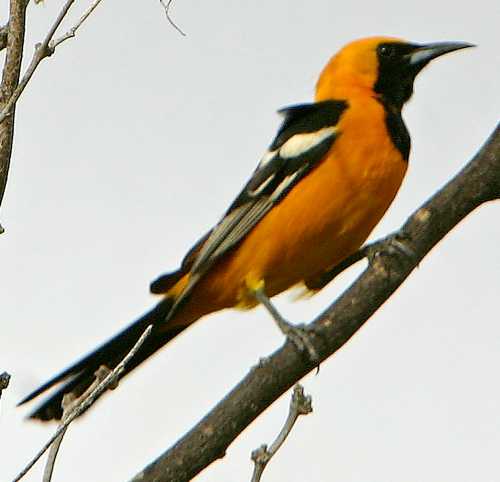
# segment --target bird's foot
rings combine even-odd
[[[297,348],[302,353],[307,353],[309,358],[315,365],[319,363],[320,359],[318,354],[312,342],[311,335],[314,332],[304,324],[294,325],[281,318],[280,322],[278,325],[280,329],[285,335]]]
[[[320,359],[316,350],[311,340],[311,333],[314,331],[303,325],[294,325],[288,322],[279,312],[265,293],[262,285],[257,287],[253,291],[256,298],[267,310],[283,334],[297,347],[300,352],[307,352],[311,361],[316,365],[319,363]]]

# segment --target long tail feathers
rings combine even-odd
[[[127,355],[147,327],[152,324],[154,329],[139,350],[130,361],[121,375],[120,380],[142,362],[185,329],[185,326],[173,326],[168,330],[168,323],[164,324],[173,304],[172,299],[164,299],[142,317],[134,322],[101,346],[54,377],[30,394],[19,403],[20,405],[30,401],[59,383],[64,382],[63,386],[48,398],[30,414],[30,418],[39,419],[45,421],[55,419],[59,420],[62,416],[62,409],[61,404],[63,396],[67,393],[72,392],[79,397],[93,382],[95,378],[94,373],[102,364],[112,369]]]

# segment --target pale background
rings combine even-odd
[[[499,10],[497,1],[307,1],[273,0],[254,2],[178,0],[171,14],[188,35],[185,39],[170,27],[158,2],[104,1],[77,36],[43,63],[20,101],[10,179],[0,218],[7,231],[0,239],[0,369],[12,373],[12,383],[0,401],[0,481],[9,481],[56,428],[23,420],[28,410],[14,407],[24,395],[63,367],[109,337],[155,302],[148,293],[149,280],[175,267],[192,242],[216,222],[250,174],[279,124],[276,108],[311,99],[316,77],[330,55],[351,39],[374,34],[390,34],[417,41],[464,40],[481,46],[439,59],[418,78],[415,97],[404,113],[413,141],[409,173],[395,203],[372,237],[379,237],[397,228],[407,216],[465,164],[498,122]],[[474,213],[437,247],[397,293],[339,353],[322,365],[320,374],[304,379],[305,390],[313,396],[314,413],[300,421],[278,456],[269,464],[262,481],[423,482],[500,481],[500,319],[498,306],[500,263],[500,205],[489,205]],[[282,344],[283,338],[260,308],[250,313],[224,312],[203,320],[136,372],[69,430],[59,456],[54,481],[126,481],[188,430],[259,360]],[[200,481],[250,481],[250,451],[278,434],[290,403],[288,393],[240,436],[224,457],[196,479]],[[311,301],[290,304],[287,293],[277,303],[292,320],[309,320],[328,304],[360,270],[358,266]],[[40,7],[30,6],[26,61],[30,59],[33,45],[43,37],[62,2],[49,0]],[[41,462],[25,480],[40,480]],[[7,6],[4,0],[0,14],[3,25]]]

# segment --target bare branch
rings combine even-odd
[[[35,52],[30,63],[19,84],[5,106],[0,113],[0,124],[9,116],[11,110],[18,100],[24,89],[42,60],[52,55],[55,51],[56,47],[66,40],[75,36],[76,32],[97,6],[103,0],[95,0],[74,26],[59,38],[54,41],[51,40],[57,29],[68,12],[75,0],[67,0],[43,41],[35,46]]]
[[[8,25],[7,24],[1,27],[0,28],[0,51],[6,48],[7,44]]]
[[[95,378],[92,384],[88,388],[80,397],[76,398],[74,394],[70,392],[64,395],[62,402],[63,414],[61,421],[60,426],[64,424],[65,420],[70,416],[72,411],[76,409],[78,405],[82,403],[106,378],[110,374],[111,370],[102,364],[95,373]],[[64,436],[68,427],[66,426],[61,432],[51,445],[43,477],[43,482],[50,482],[52,477],[54,467],[56,458]]]
[[[51,41],[49,45],[49,49],[54,52],[56,47],[65,41],[71,38],[75,37],[77,31],[85,21],[92,13],[95,9],[101,2],[103,0],[94,0],[94,1],[87,10],[83,14],[75,25],[63,35],[55,40]]]
[[[53,54],[53,51],[49,48],[49,44],[55,32],[71,7],[75,0],[67,0],[43,41],[35,46],[35,52],[27,69],[21,80],[0,113],[0,125],[10,115],[13,108],[30,79],[38,66],[43,59]]]
[[[9,384],[11,376],[6,372],[4,372],[0,374],[0,399],[3,391],[3,390],[7,388]]]
[[[22,479],[40,458],[57,439],[63,436],[69,425],[82,414],[98,399],[101,394],[109,388],[114,388],[121,374],[128,363],[133,357],[144,343],[152,330],[152,325],[149,325],[131,350],[115,368],[88,394],[86,398],[82,398],[78,399],[78,404],[72,408],[66,419],[62,421],[55,433],[50,438],[44,446],[16,477],[12,482],[17,482]]]
[[[311,338],[322,361],[332,355],[350,339],[403,282],[417,265],[438,242],[465,217],[483,203],[500,198],[500,124],[485,144],[463,170],[411,216],[398,232],[402,244],[415,255],[410,257],[403,254],[401,250],[384,249],[383,245],[379,246],[379,254],[351,286],[321,315],[310,326]],[[170,448],[133,478],[133,482],[176,482],[190,480],[214,461],[223,457],[227,448],[245,428],[278,398],[315,367],[309,359],[298,352],[292,343],[286,342],[284,346],[258,365],[197,424]]]
[[[19,82],[19,75],[21,64],[24,41],[25,25],[25,11],[29,0],[11,0],[11,10],[9,24],[0,28],[0,51],[4,41],[7,48],[7,53],[2,82],[0,101],[0,205],[6,186],[11,155],[14,124],[14,112],[16,103],[42,60],[52,55],[58,45],[66,40],[75,36],[76,32],[102,0],[95,0],[71,29],[54,42],[52,38],[75,0],[67,0],[47,34],[42,42],[36,45],[32,59],[21,80]],[[4,230],[0,224],[0,235]]]
[[[6,25],[0,26],[0,51],[1,51],[6,48],[7,44],[8,24],[9,23],[4,24]],[[28,5],[30,0],[23,0],[25,5],[27,6]],[[37,3],[39,2],[34,2]]]
[[[312,412],[311,396],[305,395],[303,387],[299,384],[294,386],[288,416],[283,427],[274,442],[268,448],[265,444],[253,451],[251,457],[254,462],[254,471],[252,477],[251,482],[260,482],[264,470],[271,458],[275,455],[290,433],[295,423],[299,416],[308,414]]]
[[[19,80],[22,59],[24,43],[25,28],[26,4],[25,0],[10,0],[10,4],[9,23],[7,31],[6,44],[6,53],[0,88],[0,110],[3,109],[17,87]],[[2,201],[6,186],[11,157],[14,127],[14,109],[11,110],[9,119],[5,122],[0,124],[0,206]]]
[[[50,448],[43,476],[43,482],[49,482],[51,481],[56,458],[60,448],[64,436],[68,427],[64,427],[51,445]],[[62,423],[64,422],[68,415],[68,407],[70,411],[74,407],[73,402],[79,400],[83,397],[88,396],[91,390],[95,389],[96,385],[100,381],[97,377],[93,384],[89,388],[79,399],[74,399],[73,394],[66,394],[63,398],[62,404],[63,408],[63,415],[61,423],[58,428],[60,428]]]
[[[186,33],[182,30],[180,28],[173,20],[170,14],[170,10],[173,3],[173,0],[168,0],[166,4],[164,0],[160,0],[160,2],[163,7],[165,11],[166,17],[171,26],[176,30],[183,36],[186,36]]]

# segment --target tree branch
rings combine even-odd
[[[53,49],[49,48],[49,44],[55,32],[71,7],[75,0],[67,0],[43,41],[35,46],[35,52],[29,65],[23,77],[11,95],[7,102],[3,105],[0,114],[0,125],[4,122],[6,118],[10,116],[18,99],[40,63],[43,59],[52,55]],[[14,0],[18,2],[22,0]]]
[[[182,36],[186,36],[186,34],[173,20],[170,14],[170,10],[172,6],[173,0],[167,0],[167,3],[165,3],[165,0],[160,0],[160,2],[164,9],[167,20],[173,28],[179,32]]]
[[[251,482],[260,482],[264,470],[266,466],[282,445],[290,433],[300,415],[306,415],[312,412],[311,396],[305,395],[303,387],[299,384],[294,386],[287,419],[282,429],[272,444],[268,447],[264,444],[257,449],[253,451],[251,457],[254,462],[254,471],[252,477]]]
[[[0,28],[0,51],[1,51],[6,48],[7,44],[8,24],[5,25],[1,27]]]
[[[71,38],[75,37],[77,31],[85,21],[89,17],[99,4],[103,0],[94,0],[87,10],[84,13],[72,28],[68,30],[65,34],[49,43],[49,48],[52,54],[58,45]]]
[[[6,45],[6,54],[2,77],[2,81],[0,87],[0,110],[3,110],[18,85],[23,52],[25,29],[25,19],[27,3],[23,0],[11,0],[10,5],[9,22],[7,30]],[[11,157],[14,127],[15,110],[13,106],[9,117],[6,121],[0,124],[0,206],[2,201],[5,190]],[[0,234],[3,230],[0,225]],[[2,27],[3,31],[7,27]]]
[[[8,24],[9,23],[4,24],[6,25],[0,26],[0,51],[1,51],[6,48],[7,44]],[[28,5],[30,0],[23,0],[26,6]]]
[[[25,11],[29,0],[11,0],[11,12],[8,26],[0,27],[0,51],[4,32],[8,33],[7,38],[12,40],[7,42],[7,53],[0,99],[0,206],[2,201],[6,186],[12,148],[15,105],[42,60],[52,55],[61,43],[75,36],[76,32],[102,0],[94,0],[90,6],[71,29],[55,40],[51,40],[75,0],[67,0],[42,42],[36,45],[32,59],[21,80],[19,78],[24,40],[25,24]],[[0,225],[0,235],[3,230]],[[18,56],[13,58],[14,53]],[[18,19],[22,18],[22,22]]]
[[[91,398],[93,393],[112,371],[102,364],[95,373],[95,378],[93,382],[81,396],[77,397],[71,392],[64,395],[62,402],[63,413],[60,425],[58,426],[64,425],[66,420],[71,416],[73,411],[78,409],[79,405],[84,403],[87,397]],[[43,476],[43,482],[50,482],[52,478],[55,462],[64,436],[68,427],[66,424],[62,429],[61,432],[53,442],[50,448]],[[112,375],[107,381],[107,387],[115,383]],[[133,353],[137,351],[134,346]],[[95,399],[90,403],[94,403]]]
[[[314,346],[321,359],[325,360],[346,343],[403,282],[426,254],[456,225],[471,212],[485,202],[500,198],[500,127],[498,126],[486,143],[465,168],[409,218],[397,234],[406,249],[411,250],[415,255],[410,257],[397,250],[380,250],[378,256],[373,257],[372,262],[351,286],[321,315],[310,325]],[[302,356],[289,341],[284,346],[251,370],[245,378],[195,426],[169,449],[133,478],[133,482],[175,482],[188,481],[217,459],[223,457],[227,448],[242,431],[278,398],[315,367],[310,360]]]
[[[71,410],[58,427],[56,431],[50,438],[42,448],[16,477],[12,482],[17,482],[23,478],[41,457],[51,446],[55,442],[59,444],[67,429],[70,424],[87,410],[100,396],[105,391],[109,388],[113,388],[126,366],[144,343],[152,330],[152,325],[149,325],[136,343],[130,351],[116,367],[101,381],[96,386],[92,385],[90,389],[85,392],[86,396],[78,398],[75,405],[72,405]],[[52,473],[53,465],[59,447],[58,446],[53,455],[52,467],[48,467],[44,476],[45,477],[49,476],[49,480]]]
[[[0,399],[3,391],[3,390],[7,388],[9,384],[11,376],[6,372],[4,372],[0,374]]]

